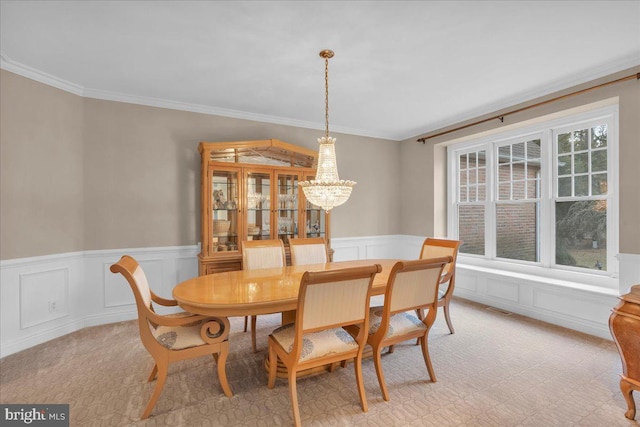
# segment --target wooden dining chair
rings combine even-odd
[[[269,268],[280,268],[286,266],[286,256],[284,246],[282,240],[278,239],[270,240],[255,240],[242,242],[242,260],[243,270],[251,270]],[[251,315],[251,329],[252,349],[254,353],[257,351],[256,336],[257,315]],[[245,333],[247,329],[247,318],[245,315]]]
[[[275,330],[268,338],[269,350],[269,365],[268,388],[274,388],[279,360],[286,366],[295,425],[300,426],[300,416],[297,397],[296,384],[297,371],[353,359],[361,407],[365,413],[368,409],[362,375],[361,359],[367,336],[369,311],[369,295],[374,278],[382,269],[378,263],[366,266],[325,271],[305,272],[300,282],[295,323],[285,325]],[[354,338],[342,328],[351,325],[359,325],[362,332]]]
[[[157,377],[156,386],[146,407],[142,412],[141,419],[148,417],[161,393],[167,378],[169,364],[176,361],[194,358],[211,354],[216,362],[220,385],[225,395],[229,397],[233,395],[227,380],[225,366],[229,348],[228,338],[230,325],[228,319],[202,316],[183,312],[170,315],[158,315],[153,308],[153,303],[165,306],[176,306],[178,302],[163,298],[155,294],[150,288],[145,273],[134,258],[124,255],[119,261],[110,267],[111,272],[123,274],[134,294],[138,312],[138,321],[141,341],[154,360],[155,364],[147,381],[152,381]]]
[[[323,264],[329,260],[327,246],[324,238],[320,237],[315,238],[300,238],[290,239],[289,243],[291,258],[291,265]]]
[[[452,298],[455,286],[455,282],[456,262],[459,249],[464,242],[461,240],[454,240],[433,238],[427,237],[423,243],[420,255],[420,259],[426,259],[447,256],[452,256],[452,262],[445,266],[440,282],[437,306],[443,308],[446,322],[451,334],[455,333],[451,320],[449,305]]]
[[[441,257],[432,259],[405,261],[397,262],[391,270],[385,290],[385,302],[383,307],[370,307],[367,344],[371,345],[373,351],[374,363],[380,387],[384,400],[388,402],[389,398],[381,363],[381,352],[384,347],[391,346],[404,341],[417,338],[421,344],[423,356],[431,382],[436,382],[436,377],[433,369],[428,350],[428,333],[435,320],[437,311],[437,296],[440,277],[445,266],[452,261],[451,257]],[[348,329],[352,336],[358,336],[361,332],[360,328],[349,327]],[[416,310],[428,310],[426,317],[422,320],[417,317]]]

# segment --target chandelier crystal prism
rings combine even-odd
[[[347,201],[351,195],[352,189],[356,182],[348,180],[340,180],[338,173],[336,156],[335,151],[335,144],[336,138],[329,137],[328,88],[328,60],[334,56],[334,52],[330,50],[324,50],[320,52],[320,56],[325,59],[325,137],[318,138],[319,148],[319,155],[316,176],[314,180],[300,182],[299,184],[302,188],[306,198],[310,203],[323,209],[328,212],[333,208],[341,205]]]

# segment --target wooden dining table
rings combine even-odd
[[[321,271],[380,264],[383,270],[375,275],[370,296],[384,294],[391,269],[398,260],[394,259],[368,259],[304,265],[265,269],[229,271],[196,277],[180,283],[173,289],[173,297],[181,308],[187,312],[214,317],[230,317],[282,313],[282,325],[294,322],[298,298],[298,290],[302,276],[307,271]],[[299,377],[325,370],[335,369],[335,364],[325,366],[297,372]],[[278,362],[277,377],[287,378],[286,367]],[[265,357],[265,368],[269,371],[269,360]]]
[[[375,276],[371,295],[384,294],[388,277],[393,266],[399,260],[391,259],[368,259],[282,267],[266,269],[229,271],[196,277],[180,283],[173,289],[173,297],[184,311],[214,317],[229,317],[283,313],[283,324],[294,321],[301,277],[307,271],[323,271],[377,264],[382,265],[382,271]]]

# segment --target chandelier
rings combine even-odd
[[[329,123],[328,119],[329,115],[328,98],[328,60],[334,56],[334,52],[330,50],[324,50],[320,52],[320,56],[325,59],[325,137],[318,138],[319,148],[319,155],[316,176],[314,180],[299,182],[307,200],[314,205],[320,207],[328,212],[333,208],[343,204],[347,201],[356,182],[348,180],[339,180],[335,150],[335,144],[336,138],[329,137]]]

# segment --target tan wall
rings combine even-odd
[[[196,244],[199,240],[199,180],[200,166],[197,146],[200,141],[230,141],[274,138],[317,150],[317,137],[322,136],[322,131],[136,105],[91,99],[85,99],[85,127],[86,135],[85,164],[86,192],[85,197],[86,249],[95,249],[181,245]],[[334,134],[341,178],[359,181],[349,201],[332,212],[332,238],[397,233],[397,214],[399,196],[395,189],[399,180],[399,143],[371,138]]]
[[[83,190],[83,142],[82,138],[83,106],[80,97],[11,73],[1,69],[0,74],[0,254],[2,259],[18,258],[57,253],[74,252],[84,249]]]
[[[322,131],[107,101],[82,98],[2,70],[1,75],[1,131],[0,258],[8,259],[92,249],[185,245],[199,242],[199,165],[196,147],[199,141],[220,141],[275,138],[314,149]],[[412,138],[401,143],[378,139],[338,134],[337,152],[341,177],[358,181],[351,199],[332,213],[333,238],[389,234],[446,235],[446,141],[504,126],[496,121],[433,139],[423,145]],[[637,171],[640,157],[640,82],[628,81],[510,116],[505,119],[506,125],[616,96],[620,99],[620,252],[640,254],[640,229],[636,222],[640,208],[640,192],[637,185]],[[545,99],[593,85],[589,83],[540,99]],[[640,71],[640,67],[608,78],[601,81]]]
[[[619,217],[620,231],[620,253],[640,254],[640,227],[638,223],[640,208],[640,194],[638,172],[640,161],[640,82],[635,79],[612,85],[531,109],[505,117],[504,124],[496,120],[428,140],[424,145],[416,141],[417,137],[403,141],[400,155],[403,168],[401,188],[403,204],[408,207],[403,213],[400,232],[406,234],[426,234],[444,235],[446,231],[446,192],[441,190],[446,187],[446,142],[467,136],[491,130],[613,97],[619,97],[620,163],[619,171],[620,183],[620,213]],[[640,72],[640,66],[635,68],[531,101],[445,128],[445,130],[510,111],[548,99],[596,85],[600,83]],[[428,188],[422,188],[426,183]]]
[[[323,131],[79,97],[2,70],[2,234],[2,259],[8,259],[73,251],[121,248],[192,245],[199,241],[199,157],[196,147],[200,141],[226,141],[273,138],[314,149]],[[337,139],[336,148],[341,178],[358,181],[349,201],[332,212],[332,237],[344,237],[397,234],[399,226],[400,195],[397,190],[400,177],[399,142],[349,135],[333,134]]]

